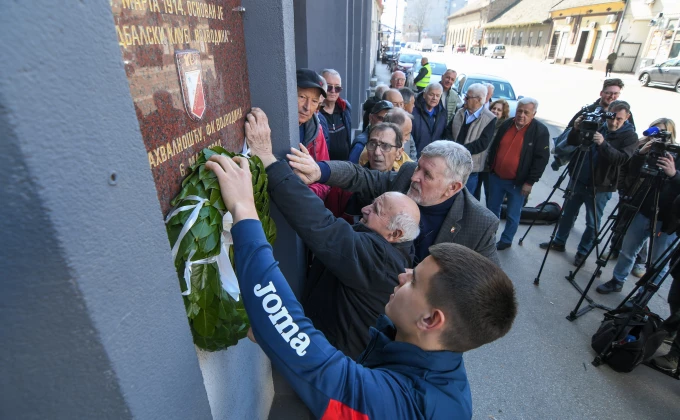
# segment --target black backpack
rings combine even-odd
[[[531,224],[533,221],[535,225],[548,225],[556,222],[562,210],[560,204],[553,202],[547,202],[542,210],[541,209],[543,202],[534,207],[523,207],[521,211],[520,220],[520,224]],[[501,205],[501,214],[500,219],[506,219],[507,209],[506,203]]]
[[[596,333],[592,336],[591,347],[599,354],[611,344],[609,350],[602,358],[603,362],[607,363],[612,369],[618,372],[630,372],[641,363],[650,360],[668,334],[662,327],[663,322],[659,316],[647,310],[633,316],[625,327],[621,328],[628,318],[630,309],[623,308],[605,313],[604,319]],[[627,340],[634,337],[633,341]]]

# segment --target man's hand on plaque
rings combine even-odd
[[[266,114],[259,108],[252,108],[250,113],[246,116],[245,127],[245,132],[248,145],[252,154],[261,158],[265,168],[276,161],[276,159],[272,151],[271,132]]]
[[[228,211],[232,214],[234,223],[244,219],[258,219],[258,216],[255,204],[252,183],[252,179],[248,159],[237,156],[231,159],[222,155],[213,155],[205,165],[205,167],[214,172],[217,176],[223,201]]]
[[[291,153],[286,155],[287,159],[289,160],[289,164],[293,170],[303,182],[307,185],[317,182],[321,177],[321,172],[318,165],[311,156],[307,148],[303,145],[299,143],[300,150],[291,147]]]

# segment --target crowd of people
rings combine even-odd
[[[255,107],[246,118],[246,136],[251,152],[261,158],[267,170],[271,199],[310,251],[305,283],[297,299],[281,274],[257,222],[247,162],[213,155],[206,166],[217,173],[226,207],[232,214],[236,269],[252,328],[249,336],[259,344],[316,417],[327,415],[379,418],[471,418],[471,398],[461,354],[504,336],[511,328],[517,309],[514,286],[500,267],[498,252],[511,247],[527,197],[549,163],[551,149],[548,128],[535,118],[539,104],[535,98],[520,98],[513,118],[506,100],[493,100],[493,86],[476,82],[462,95],[453,88],[457,73],[449,68],[438,83],[424,83],[420,74],[416,81],[417,92],[405,87],[406,78],[402,71],[393,72],[389,86],[381,85],[363,105],[363,120],[359,134],[352,135],[351,105],[341,97],[342,77],[336,70],[297,70],[299,145],[284,157],[272,154],[271,135],[266,115]],[[571,120],[564,136],[570,148],[562,146],[555,162],[568,165],[575,192],[566,205],[554,241],[540,246],[562,252],[581,206],[586,205],[587,228],[579,243],[575,264],[580,264],[591,246],[605,205],[615,191],[625,191],[636,178],[654,139],[637,139],[629,103],[617,99],[624,84],[618,79],[607,79],[591,110],[605,109],[615,115],[599,126],[587,150],[595,164],[576,171],[574,155],[581,146],[582,111]],[[618,292],[633,267],[650,223],[650,203],[645,202],[628,232],[611,252],[620,252],[613,279],[597,287],[600,293]],[[659,206],[668,206],[680,193],[680,180],[674,158],[668,154],[657,161],[666,177]],[[668,211],[660,213],[652,254],[656,256],[675,239],[673,215]],[[674,143],[675,129],[672,120],[662,119],[652,125],[670,132]],[[676,339],[665,361],[670,366],[680,353],[680,339]],[[506,206],[506,223],[500,238],[496,238],[502,206]]]

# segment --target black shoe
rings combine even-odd
[[[585,260],[586,259],[586,255],[579,253],[578,252],[575,256],[574,263],[575,266],[581,266]]]
[[[611,279],[611,280],[603,284],[602,284],[596,288],[596,291],[601,294],[608,294],[614,292],[621,292],[623,283],[619,282],[615,279]]]
[[[551,251],[552,250],[560,252],[565,252],[566,249],[564,244],[558,244],[554,242],[553,242],[551,247]],[[550,244],[550,242],[544,242],[546,243],[542,243],[538,246],[542,249],[547,249]]]
[[[510,243],[499,241],[496,246],[498,251],[501,251],[511,247],[512,245],[512,243]]]

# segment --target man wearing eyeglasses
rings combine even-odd
[[[607,79],[603,82],[603,86],[598,99],[593,103],[587,107],[587,112],[592,112],[596,110],[596,108],[601,107],[605,110],[614,101],[618,100],[624,86],[624,84],[622,80],[618,78],[613,78],[611,79]],[[566,128],[573,128],[576,120],[582,115],[583,111],[579,110],[570,121]],[[634,126],[635,126],[632,113],[627,121]]]
[[[369,132],[371,127],[382,122],[388,111],[394,108],[391,102],[384,100],[379,100],[373,107],[369,116],[369,122],[368,129],[355,137],[348,160],[353,163],[358,163],[369,137]]]
[[[401,71],[396,71],[392,73],[390,81],[390,88],[395,89],[399,89],[404,88],[406,80],[406,78],[405,74]]]
[[[474,192],[477,185],[479,172],[484,170],[489,147],[493,139],[496,119],[495,115],[483,106],[487,97],[487,87],[480,83],[475,83],[468,88],[464,101],[464,105],[456,114],[447,128],[446,137],[462,145],[471,153],[473,160],[473,169],[465,186],[469,191]]]
[[[325,99],[321,114],[327,124],[329,136],[328,142],[330,159],[335,160],[348,160],[351,146],[351,130],[352,126],[351,117],[351,108],[350,103],[339,96],[342,90],[340,74],[336,70],[330,69],[324,69],[320,75],[327,81],[327,95]]]

